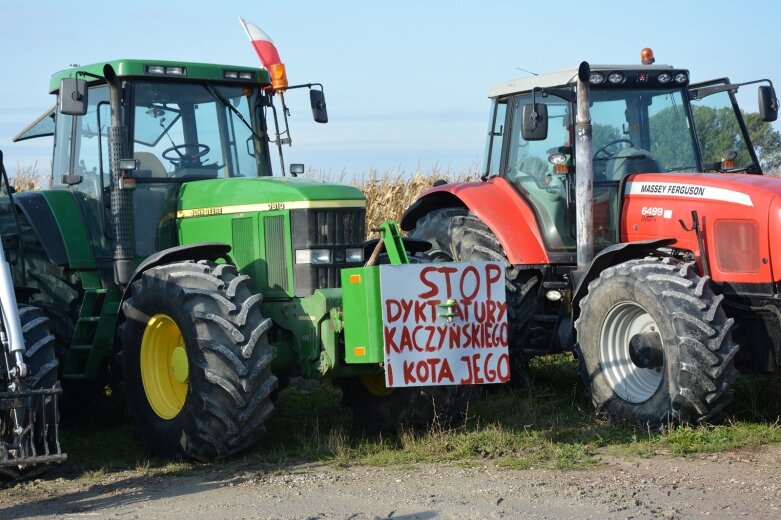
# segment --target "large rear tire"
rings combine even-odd
[[[150,454],[168,458],[190,458],[205,461],[231,456],[251,446],[265,432],[264,423],[273,409],[271,394],[278,382],[269,367],[276,350],[268,344],[267,334],[272,322],[260,314],[261,296],[249,290],[249,277],[238,274],[234,266],[207,262],[179,262],[150,269],[131,285],[131,296],[123,305],[124,321],[120,327],[122,349],[119,355],[128,406],[142,441]]]
[[[726,317],[721,305],[723,297],[714,295],[708,277],[699,277],[692,264],[682,264],[671,258],[646,258],[629,261],[606,269],[589,286],[587,294],[581,302],[580,315],[576,323],[579,354],[584,381],[597,410],[610,418],[634,422],[654,428],[662,428],[671,423],[700,423],[713,419],[731,400],[730,386],[737,375],[733,362],[738,349],[729,333],[733,320]]]
[[[508,333],[512,380],[516,384],[520,382],[525,369],[527,358],[524,354],[524,348],[529,346],[529,330],[536,307],[536,297],[541,277],[540,272],[532,269],[520,269],[511,265],[500,243],[492,231],[477,217],[464,208],[445,208],[432,211],[418,220],[414,229],[410,232],[410,236],[427,241],[433,245],[428,254],[435,260],[463,262],[474,261],[494,261],[505,265],[505,281],[508,322]]]
[[[18,305],[19,316],[26,349],[24,357],[28,370],[28,374],[24,388],[28,390],[49,389],[59,388],[57,370],[59,365],[55,352],[55,341],[50,322],[43,312],[34,306]],[[49,396],[32,413],[32,436],[25,435],[22,448],[16,450],[22,456],[58,453],[56,424],[58,420],[57,409],[52,401],[53,397]],[[35,476],[46,469],[47,464],[34,464],[30,465],[10,466],[0,467],[0,479],[14,481]],[[12,441],[15,436],[12,428],[14,423],[10,416],[12,410],[1,410],[0,415],[0,433],[5,441]],[[26,423],[28,418],[21,416],[21,422]]]

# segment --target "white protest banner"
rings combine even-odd
[[[441,385],[502,383],[510,380],[510,362],[508,352],[508,334],[503,265],[493,262],[473,262],[469,263],[435,263],[380,266],[380,281],[383,317],[386,387],[400,387]]]

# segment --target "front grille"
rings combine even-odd
[[[326,248],[331,250],[332,263],[326,266],[314,266],[307,264],[296,264],[294,269],[296,296],[309,296],[318,288],[340,288],[340,272],[343,268],[360,266],[360,262],[346,263],[345,258],[347,248],[362,248],[364,242],[366,213],[364,208],[351,208],[335,209],[291,210],[291,229],[294,254],[297,249]]]

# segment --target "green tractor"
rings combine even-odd
[[[379,266],[363,266],[374,245],[365,243],[365,197],[357,188],[298,177],[304,166],[292,164],[286,177],[281,145],[290,143],[284,96],[273,88],[266,69],[163,61],[120,60],[69,69],[53,75],[49,91],[57,97],[58,105],[17,136],[17,140],[54,135],[51,189],[19,193],[14,197],[22,240],[8,251],[17,285],[31,287],[29,302],[43,309],[51,320],[59,343],[64,412],[89,411],[90,398],[107,387],[123,396],[145,447],[154,455],[208,460],[233,455],[253,444],[262,434],[276,395],[291,377],[330,378],[343,388],[344,401],[360,424],[370,429],[393,430],[404,424],[421,425],[460,414],[469,396],[468,379],[428,378],[429,365],[419,365],[403,389],[387,382]],[[385,254],[372,256],[393,263],[407,263],[406,247],[392,223],[382,225]],[[286,89],[308,88],[315,121],[327,122],[322,86],[309,84]],[[453,302],[430,301],[431,309],[441,302],[443,320],[453,323]],[[271,144],[278,145],[282,175],[273,176]],[[420,265],[396,266],[390,277],[406,278],[404,268],[420,270]],[[430,278],[426,287],[440,287],[446,281]]]

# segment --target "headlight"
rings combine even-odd
[[[331,264],[331,251],[328,249],[304,249],[302,250],[296,250],[295,256],[296,260],[296,264],[311,264],[315,265],[326,264]]]
[[[667,72],[663,72],[659,74],[657,78],[658,82],[664,84],[669,83],[672,79],[672,74]]]
[[[616,85],[621,83],[625,80],[624,74],[620,72],[615,71],[610,73],[608,77],[608,81],[612,84]]]
[[[595,85],[597,85],[603,83],[605,79],[605,75],[600,72],[591,72],[589,80],[590,84]]]
[[[363,262],[364,258],[364,252],[363,248],[347,248],[346,251],[346,263],[356,263]]]
[[[688,81],[688,76],[686,73],[680,72],[675,75],[674,79],[676,83],[682,84]]]

